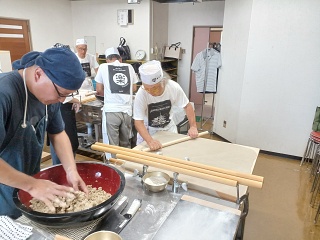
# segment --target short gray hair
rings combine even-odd
[[[120,58],[122,57],[117,54],[111,54],[106,57],[108,60],[111,60],[115,58],[118,60],[122,59]]]

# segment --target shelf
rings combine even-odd
[[[160,60],[162,67],[163,70],[169,74],[172,80],[177,81],[178,73],[178,59],[170,58],[165,58],[161,60]],[[136,63],[140,63],[142,64],[148,61],[144,60],[136,60],[132,59],[130,60],[126,60],[125,63],[133,64]],[[105,62],[105,59],[101,58],[96,59],[99,63],[100,64]],[[137,74],[137,66],[135,69],[135,70]]]
[[[163,68],[164,71],[173,71],[178,69],[176,68],[171,68],[167,69]]]

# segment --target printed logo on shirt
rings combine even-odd
[[[110,65],[108,66],[109,74],[109,81],[111,93],[122,94],[130,94],[130,77],[129,70],[128,66],[116,66]]]
[[[169,124],[170,122],[170,112],[172,105],[170,100],[166,100],[161,102],[156,103],[152,103],[148,105],[148,124],[150,127],[159,128],[163,128]]]
[[[86,77],[91,77],[91,72],[90,63],[88,62],[86,63],[81,63],[81,65],[86,74]]]

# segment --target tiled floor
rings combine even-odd
[[[310,203],[311,195],[311,187],[313,180],[310,176],[310,163],[306,163],[300,167],[300,161],[266,154],[260,153],[257,160],[253,173],[264,177],[264,184],[262,189],[253,188],[249,188],[249,213],[246,219],[244,236],[244,240],[316,240],[320,239],[320,217],[316,225],[314,222],[315,215],[319,204],[319,199],[317,199],[315,206],[311,207]],[[216,140],[224,140],[217,136],[211,134],[209,138]],[[202,129],[211,129],[208,123]]]
[[[244,236],[244,240],[315,240],[320,239],[320,220],[314,225],[314,219],[319,200],[313,209],[310,205],[310,199],[311,195],[310,190],[312,182],[309,177],[310,168],[310,164],[305,164],[300,168],[300,161],[260,153],[257,160],[253,173],[264,177],[264,184],[262,189],[253,188],[249,188],[249,213],[246,219]],[[95,160],[91,156],[77,155],[76,159],[80,161],[85,160]],[[207,138],[218,140],[223,140],[219,136],[210,134]],[[203,130],[211,130],[211,126],[210,123],[203,125]],[[44,162],[42,167],[51,165],[51,161]]]

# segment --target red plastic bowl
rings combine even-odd
[[[122,172],[114,167],[101,163],[89,162],[76,163],[79,174],[87,185],[91,185],[94,187],[100,187],[107,192],[112,194],[111,198],[96,206],[86,210],[72,213],[56,214],[52,214],[42,213],[34,211],[29,207],[32,196],[28,193],[22,190],[16,189],[13,194],[13,200],[16,205],[22,212],[22,214],[31,220],[42,225],[53,227],[75,227],[89,222],[105,216],[110,209],[116,202],[123,191],[125,186],[125,178]],[[36,178],[49,180],[61,185],[68,185],[65,172],[62,165],[57,165],[44,169],[33,176]]]

